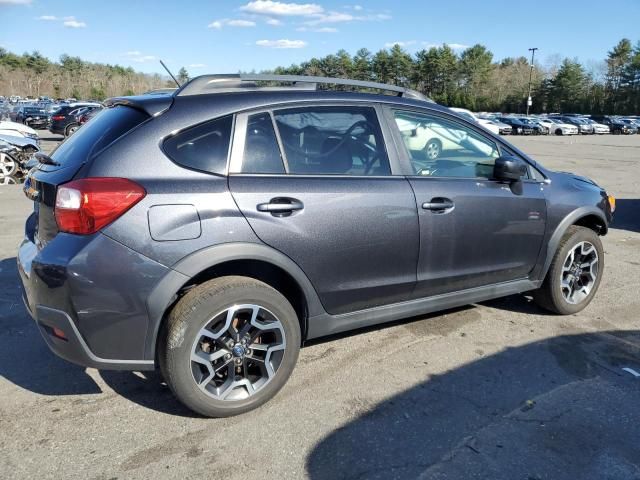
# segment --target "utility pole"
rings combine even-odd
[[[539,48],[535,47],[533,48],[529,48],[528,50],[532,52],[531,55],[531,61],[530,70],[529,83],[527,103],[526,114],[529,115],[529,111],[530,107],[532,104],[531,92],[532,86],[532,75],[534,67],[534,58],[535,52]]]

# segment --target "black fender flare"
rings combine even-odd
[[[147,306],[149,317],[145,346],[145,359],[154,359],[157,338],[164,314],[169,307],[175,300],[180,289],[193,278],[209,268],[232,260],[254,260],[266,262],[287,272],[297,283],[305,297],[309,317],[326,313],[314,288],[307,276],[295,262],[280,251],[266,245],[254,243],[227,243],[204,248],[190,254],[174,264],[168,274],[160,280],[147,299]]]
[[[559,244],[567,229],[581,219],[587,216],[594,215],[601,219],[603,224],[606,226],[608,225],[605,215],[600,209],[594,206],[585,206],[572,211],[567,215],[563,219],[557,226],[547,243],[547,247],[545,253],[544,261],[538,275],[535,275],[542,283],[550,267],[551,263]]]

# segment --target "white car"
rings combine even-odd
[[[483,118],[477,117],[474,113],[467,109],[454,107],[450,107],[449,109],[457,113],[467,119],[471,121],[479,124],[491,132],[497,135],[501,133],[501,128],[491,120]]]
[[[595,122],[595,121],[589,118],[584,119],[588,122],[593,126],[595,135],[596,134],[609,134],[610,130],[609,126]]]
[[[564,123],[559,120],[555,119],[545,118],[537,118],[538,122],[549,129],[549,134],[562,135],[578,135],[579,133],[578,127],[574,125]]]
[[[39,142],[39,137],[37,133],[34,129],[23,124],[17,122],[7,121],[0,121],[0,135],[6,135],[16,137],[24,137],[33,139]]]
[[[458,128],[450,122],[435,120],[429,123],[425,123],[409,116],[405,118],[397,117],[396,122],[406,145],[411,152],[422,152],[428,161],[433,161],[443,156],[456,155],[464,151],[476,152],[488,157],[497,156],[497,152],[492,150],[487,143]]]

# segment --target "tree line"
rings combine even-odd
[[[640,114],[640,40],[633,47],[629,39],[622,39],[609,53],[603,62],[586,66],[573,59],[558,59],[545,66],[537,64],[533,68],[526,57],[507,58],[495,63],[492,54],[485,46],[478,44],[464,50],[458,54],[448,45],[421,50],[412,55],[399,45],[373,53],[363,47],[353,57],[344,50],[321,58],[313,58],[300,64],[275,68],[272,73],[281,74],[327,76],[395,84],[415,89],[444,105],[462,107],[475,111],[525,112],[530,74],[532,82],[533,112],[574,112],[616,114]]]
[[[479,43],[458,53],[447,45],[423,49],[412,55],[399,45],[373,53],[364,48],[351,55],[345,50],[298,64],[274,69],[270,73],[338,77],[395,84],[416,89],[441,104],[468,108],[475,111],[525,112],[530,74],[532,81],[533,112],[572,112],[618,114],[640,114],[640,40],[633,46],[629,39],[622,39],[609,52],[603,61],[585,65],[574,59],[553,59],[545,65],[537,63],[532,70],[527,57],[508,58],[495,62],[491,51]],[[131,67],[87,62],[77,57],[62,55],[56,63],[36,52],[17,55],[0,47],[0,94],[7,95],[89,98],[99,100],[113,96],[138,94],[148,90],[173,85],[167,78],[157,74],[145,74],[134,71]],[[177,75],[181,82],[188,80],[188,72],[182,67]]]
[[[132,68],[115,65],[87,62],[78,57],[63,54],[57,62],[53,62],[36,51],[19,55],[10,52],[0,47],[0,95],[8,96],[15,95],[35,97],[46,96],[57,98],[72,98],[102,100],[111,96],[131,95],[166,86],[167,80],[158,74],[145,74],[137,72]]]

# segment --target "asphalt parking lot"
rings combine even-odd
[[[179,404],[155,374],[99,371],[70,365],[49,352],[21,303],[14,256],[22,235],[22,221],[31,207],[17,186],[0,187],[0,409],[0,478],[146,479],[151,478],[279,479],[398,478],[451,479],[640,479],[640,379],[622,370],[625,366],[640,372],[640,135],[587,137],[512,137],[512,142],[550,168],[578,173],[593,178],[618,198],[618,211],[609,235],[605,237],[606,273],[594,302],[583,312],[569,317],[550,316],[520,295],[396,323],[386,327],[320,341],[305,347],[290,381],[272,402],[243,416],[221,420],[198,418]]]

